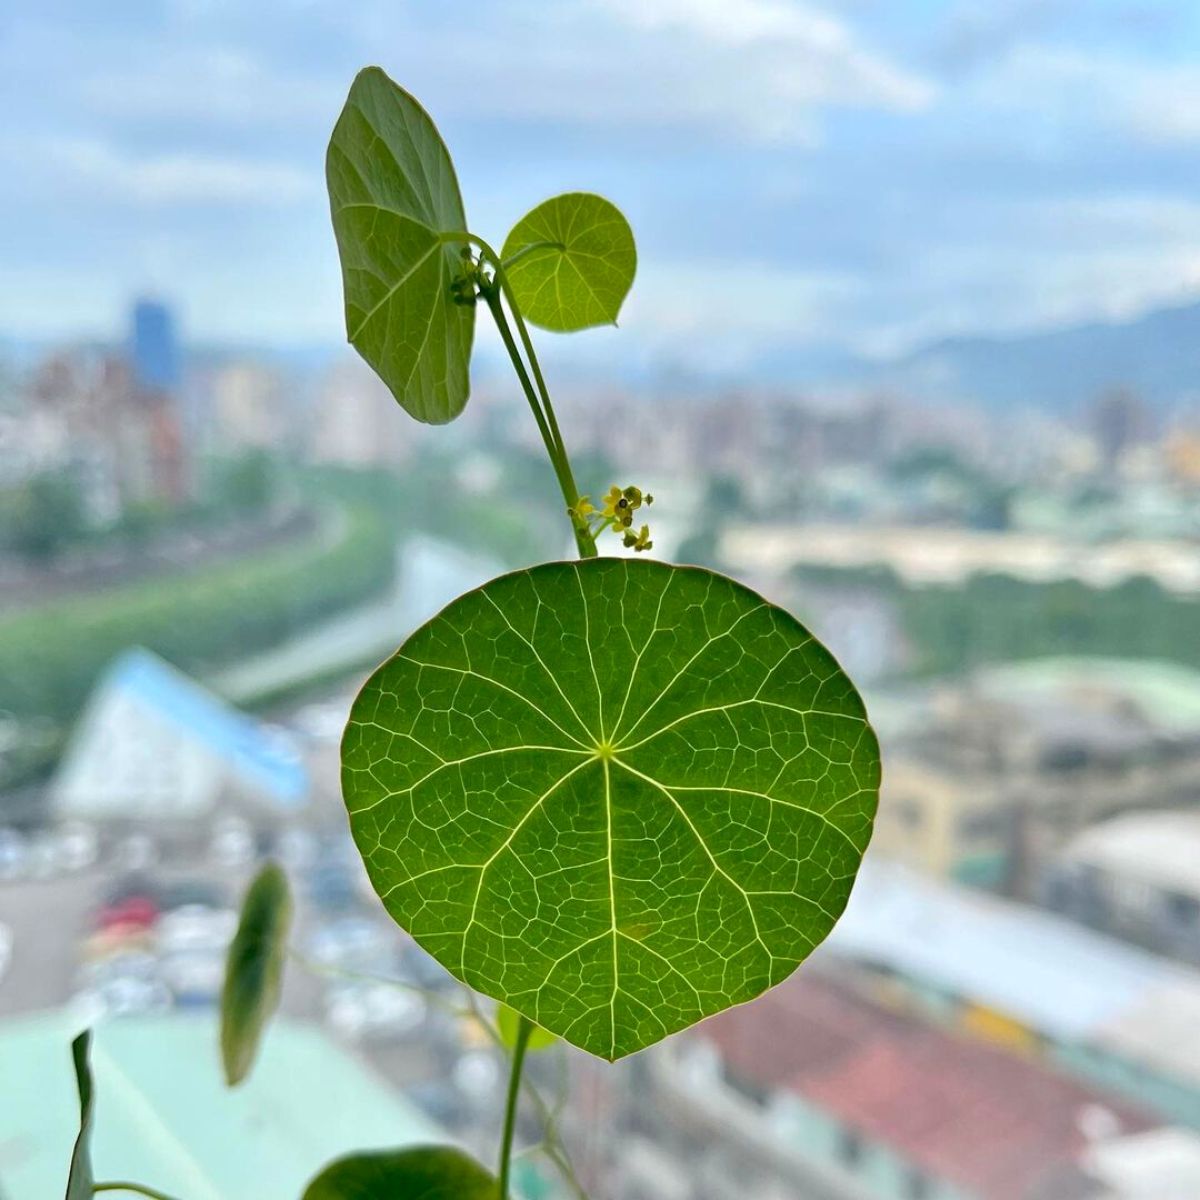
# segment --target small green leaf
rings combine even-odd
[[[88,1029],[73,1040],[71,1048],[80,1104],[80,1129],[73,1149],[65,1195],[66,1200],[92,1200],[94,1181],[90,1153],[94,1103],[94,1089],[89,1057],[92,1033]]]
[[[497,1182],[494,1176],[465,1154],[451,1147],[429,1146],[396,1151],[354,1154],[335,1161],[323,1169],[307,1186],[302,1200],[496,1200]]]
[[[515,1049],[520,1015],[507,1004],[499,1004],[496,1015],[497,1027],[503,1045],[510,1049]],[[534,1025],[527,1043],[527,1050],[534,1051],[547,1048],[555,1044],[559,1039],[553,1034],[539,1026]]]
[[[238,927],[229,949],[222,997],[220,1042],[225,1077],[229,1086],[235,1086],[246,1077],[257,1053],[263,1030],[278,1005],[287,940],[292,914],[292,902],[285,873],[276,864],[267,864],[251,883],[244,900]]]
[[[533,324],[559,333],[615,322],[636,272],[636,250],[632,230],[621,212],[605,198],[589,193],[568,193],[543,202],[520,220],[507,237],[502,252],[509,281],[523,315]]]
[[[342,266],[347,338],[389,387],[396,399],[415,419],[432,424],[450,421],[462,411],[469,395],[469,363],[474,327],[474,307],[455,303],[450,288],[459,271],[461,244],[440,241],[440,233],[466,231],[463,205],[451,158],[433,122],[417,101],[374,66],[358,73],[331,138],[325,163],[332,218]]]
[[[764,991],[787,976],[830,931],[845,905],[871,831],[880,774],[878,747],[856,690],[833,658],[792,616],[725,576],[651,561],[599,558],[518,570],[461,597],[421,628],[369,679],[355,702],[342,746],[343,789],[352,831],[374,886],[394,919],[458,978],[583,1049],[614,1060]]]

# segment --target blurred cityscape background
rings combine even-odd
[[[355,68],[377,60],[428,104],[459,162],[472,225],[493,240],[545,194],[593,186],[627,209],[639,239],[641,270],[621,329],[539,341],[577,475],[593,496],[626,482],[653,491],[655,556],[728,570],[811,625],[860,683],[885,750],[884,788],[876,834],[845,919],[808,964],[772,993],[611,1068],[561,1046],[534,1056],[532,1073],[591,1200],[1193,1200],[1200,1195],[1200,149],[1200,9],[1151,0],[940,0],[901,6],[862,0],[589,0],[468,6],[140,0],[111,6],[16,0],[0,22],[0,776],[0,1198],[37,1200],[61,1190],[74,1128],[69,1036],[97,1021],[99,1173],[140,1179],[190,1200],[292,1197],[327,1158],[352,1149],[450,1138],[491,1159],[507,1068],[452,980],[388,921],[348,838],[337,778],[338,738],[357,684],[413,628],[460,592],[505,569],[571,553],[566,522],[533,424],[481,318],[473,400],[450,428],[416,426],[345,346],[322,184],[323,145]],[[300,902],[283,1010],[258,1071],[237,1094],[220,1088],[212,1016],[242,887],[266,856],[285,864]],[[543,1121],[529,1108],[518,1181],[526,1200],[577,1195],[538,1145]]]

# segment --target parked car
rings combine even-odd
[[[391,931],[379,923],[363,917],[348,916],[334,920],[318,927],[309,938],[308,953],[317,962],[327,966],[379,975],[398,975],[395,953],[395,938]]]
[[[189,952],[203,952],[224,955],[237,927],[238,914],[230,909],[209,907],[201,904],[186,904],[163,913],[156,927],[156,939],[160,951],[165,954]]]
[[[169,1010],[173,997],[161,978],[158,959],[148,949],[120,946],[103,955],[87,960],[77,973],[74,1005],[83,1009],[90,1019],[157,1014]]]
[[[165,954],[161,961],[162,980],[170,990],[177,1006],[188,1008],[208,1008],[216,1005],[223,985],[225,960],[224,953],[210,949],[188,949]]]
[[[249,822],[240,817],[226,816],[217,821],[213,828],[210,845],[210,855],[218,866],[231,869],[245,866],[254,861],[256,853],[256,844],[253,830]]]
[[[23,834],[13,828],[0,828],[0,882],[23,878],[27,871],[29,854],[28,840]]]
[[[212,909],[224,909],[229,907],[229,895],[227,890],[207,880],[194,879],[174,883],[162,889],[160,899],[161,907],[164,912],[188,906],[202,906]]]
[[[359,907],[359,896],[355,878],[349,867],[337,862],[325,862],[316,867],[305,878],[305,889],[308,896],[316,907],[328,913],[347,912]]]
[[[78,993],[72,1000],[72,1007],[82,1012],[86,1023],[91,1024],[105,1018],[156,1015],[169,1011],[173,998],[165,984],[158,980],[148,980],[130,976],[116,976]]]
[[[295,826],[283,829],[276,840],[275,853],[283,867],[292,875],[300,875],[311,870],[316,861],[319,850],[319,844],[316,835],[306,828]]]
[[[159,909],[156,901],[149,896],[143,895],[131,895],[125,898],[106,903],[96,913],[94,923],[98,930],[106,930],[120,927],[143,930],[147,930],[154,926],[159,916]]]
[[[342,981],[329,988],[325,1000],[326,1013],[329,1023],[338,1034],[352,1041],[383,1040],[401,1038],[416,1031],[423,1023],[426,1011],[425,1001],[417,994],[387,984],[361,981]]]
[[[115,861],[119,867],[129,871],[142,871],[156,864],[160,856],[158,844],[150,834],[142,832],[128,834],[117,846],[115,852]]]
[[[95,864],[99,855],[99,841],[96,831],[92,826],[77,822],[70,822],[57,829],[53,835],[56,856],[59,868],[64,872],[72,873],[84,870]]]

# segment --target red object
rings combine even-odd
[[[118,926],[136,929],[148,929],[156,923],[159,913],[158,905],[148,896],[133,895],[107,905],[100,909],[96,918],[96,927],[102,931]]]

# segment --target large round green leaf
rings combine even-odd
[[[358,73],[329,144],[326,169],[333,224],[342,266],[348,339],[390,388],[397,401],[416,419],[437,424],[452,420],[464,407],[469,393],[469,362],[474,326],[474,307],[455,304],[451,292],[462,245],[441,242],[438,234],[466,230],[462,200],[450,156],[431,119],[417,101],[374,66]]]
[[[292,902],[285,874],[279,866],[267,863],[251,883],[244,899],[237,930],[229,948],[221,1004],[220,1042],[223,1066],[227,1083],[233,1087],[243,1080],[252,1066],[264,1030],[278,1004],[292,912]]]
[[[455,601],[416,633],[368,681],[354,704],[343,744],[343,787],[353,833],[377,891],[394,918],[455,975],[580,1047],[614,1060],[729,1006],[752,998],[787,975],[829,932],[844,906],[870,834],[879,780],[878,747],[858,695],[834,659],[792,616],[728,578],[703,570],[640,560],[596,559],[550,564],[501,577]]]
[[[374,1152],[351,1155],[335,1161],[321,1171],[307,1186],[302,1200],[497,1200],[497,1182],[494,1176],[462,1152],[449,1147],[430,1146],[391,1152]]]
[[[619,209],[602,197],[588,193],[568,193],[541,203],[516,224],[506,239],[501,256],[509,264],[505,269],[522,314],[533,324],[553,331],[568,332],[598,325],[615,323],[621,306],[633,282],[636,269],[636,251],[632,230]]]

